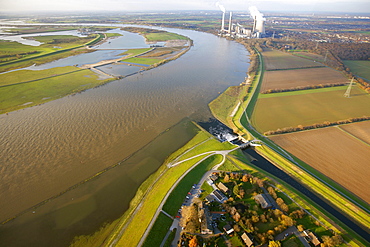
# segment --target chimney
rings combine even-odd
[[[224,29],[225,19],[225,12],[223,12],[222,18],[222,22],[221,31],[225,30]]]
[[[232,12],[230,12],[230,16],[229,25],[229,32],[231,35],[232,21]]]
[[[254,17],[254,21],[252,31],[253,34],[256,30],[256,24],[257,20],[255,15]]]

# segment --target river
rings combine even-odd
[[[189,120],[206,121],[211,117],[207,104],[228,87],[243,82],[249,65],[248,53],[242,45],[210,34],[187,30],[167,29],[189,37],[194,41],[194,46],[185,54],[178,59],[152,70],[137,74],[79,94],[62,98],[42,105],[0,115],[0,170],[2,177],[0,184],[1,222],[41,202],[62,192],[101,171],[123,161],[139,150],[136,156],[91,182],[86,183],[82,190],[73,190],[35,210],[30,210],[25,214],[3,225],[0,231],[1,242],[13,244],[8,246],[23,246],[24,240],[36,246],[66,246],[75,235],[93,233],[104,222],[117,218],[127,209],[128,205],[139,185],[160,166],[165,157],[182,145],[194,135],[194,131],[189,125]],[[144,152],[142,148],[153,140],[155,144],[147,146],[148,150]],[[167,129],[172,135],[165,135]]]

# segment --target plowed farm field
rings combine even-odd
[[[268,70],[278,70],[295,69],[302,68],[319,67],[323,67],[323,65],[319,63],[317,63],[308,59],[302,58],[286,53],[277,50],[267,49],[262,53],[265,65],[265,69]]]
[[[324,174],[367,202],[370,203],[370,172],[369,166],[370,154],[370,145],[363,142],[342,130],[336,127],[330,127],[321,129],[287,134],[270,137],[274,142],[300,159]],[[353,129],[364,128],[356,124],[346,125]]]
[[[266,71],[264,74],[261,91],[263,92],[270,89],[290,89],[303,86],[309,86],[331,84],[344,83],[349,82],[347,78],[340,72],[326,67],[321,68],[299,69],[290,70],[286,70]]]

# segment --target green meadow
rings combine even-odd
[[[188,40],[188,38],[184,36],[178,34],[165,32],[160,32],[156,33],[151,33],[145,34],[146,39],[149,41],[160,41],[177,40]]]
[[[28,70],[12,72],[0,75],[0,81],[5,82],[1,79],[6,78],[5,84],[9,84],[8,85],[0,87],[0,114],[40,104],[75,93],[101,85],[113,79],[100,80],[98,75],[89,70],[82,70],[71,66],[69,67],[57,68],[39,71],[30,71]],[[24,83],[14,84],[19,80]]]
[[[370,61],[362,60],[344,60],[343,63],[348,67],[351,69],[352,73],[364,78],[369,81],[370,81]]]

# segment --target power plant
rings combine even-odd
[[[253,25],[251,29],[246,28],[241,25],[238,23],[233,23],[232,20],[232,12],[230,11],[229,21],[228,25],[228,29],[225,29],[225,18],[226,10],[223,6],[218,4],[218,6],[221,10],[223,13],[222,12],[221,28],[219,32],[220,37],[221,36],[226,36],[240,38],[260,38],[264,36],[265,34],[265,29],[264,25],[265,19],[262,14],[258,11],[256,7],[253,7],[249,8],[250,14],[253,19]]]

